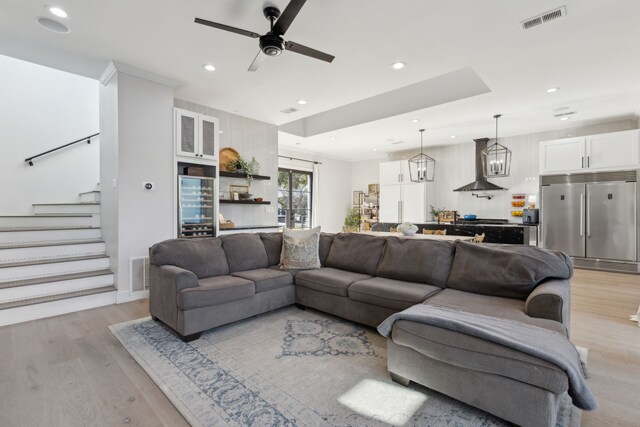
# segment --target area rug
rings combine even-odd
[[[206,332],[196,341],[184,343],[163,325],[148,318],[110,326],[111,331],[166,395],[189,423],[194,426],[431,426],[482,427],[512,425],[491,415],[421,386],[403,387],[392,382],[386,369],[386,341],[375,330],[318,312],[289,307]],[[580,413],[566,397],[558,418],[558,426],[580,426]]]

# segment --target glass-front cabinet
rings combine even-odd
[[[215,178],[180,175],[178,179],[178,238],[193,238],[210,237],[215,236],[216,232],[215,225],[215,211],[216,191]]]
[[[218,157],[219,135],[220,131],[219,126],[219,120],[216,118],[181,109],[175,108],[175,131],[176,153],[177,156],[190,159],[190,162],[207,163],[206,161],[216,161]]]

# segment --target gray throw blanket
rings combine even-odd
[[[434,326],[476,337],[534,356],[553,364],[566,372],[569,380],[569,393],[575,406],[581,409],[592,410],[597,407],[597,403],[586,382],[577,350],[573,344],[563,335],[554,331],[512,320],[492,317],[450,309],[419,304],[392,315],[378,326],[378,330],[383,336],[390,338],[394,323],[398,320],[407,320]]]

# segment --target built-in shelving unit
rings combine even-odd
[[[219,203],[224,204],[246,204],[265,205],[269,205],[272,203],[269,201],[260,201],[260,202],[252,200],[235,200],[225,199],[221,199],[220,198]]]
[[[221,177],[231,178],[246,179],[248,174],[241,172],[220,171],[219,174],[220,178]],[[252,175],[253,180],[270,180],[271,178],[270,176],[258,175]]]

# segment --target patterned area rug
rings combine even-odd
[[[294,306],[218,328],[203,334],[200,339],[186,344],[161,324],[148,318],[111,326],[112,332],[167,396],[192,426],[430,426],[481,427],[511,425],[502,420],[431,390],[413,384],[408,388],[392,383],[386,369],[386,341],[374,330],[311,310],[301,311]],[[571,406],[568,398],[559,415],[558,426],[580,426],[580,411]]]

